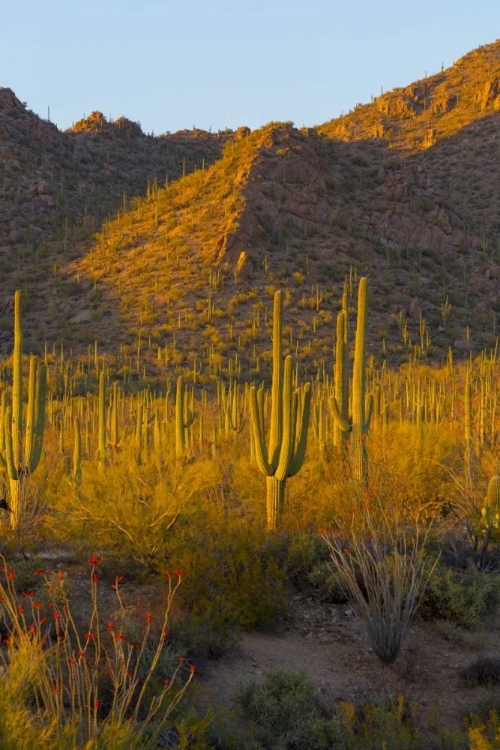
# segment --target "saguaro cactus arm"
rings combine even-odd
[[[263,424],[261,418],[260,409],[258,399],[258,393],[255,387],[252,387],[250,391],[250,407],[251,425],[254,441],[254,454],[258,469],[266,476],[271,476],[274,472],[272,464],[268,461],[267,454],[267,449],[265,444]]]
[[[330,400],[329,402],[332,414],[337,425],[343,432],[350,432],[352,428],[352,424],[341,413],[335,396],[331,396]]]
[[[287,477],[295,476],[303,465],[307,445],[308,429],[310,417],[311,401],[311,386],[308,382],[303,388],[301,395],[299,407],[297,412],[296,423],[296,434],[298,433],[299,437],[295,451],[289,465]]]

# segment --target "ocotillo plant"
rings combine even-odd
[[[339,404],[335,395],[331,399],[331,408],[335,420],[343,432],[350,433],[353,463],[353,474],[358,481],[367,481],[367,454],[365,442],[370,423],[373,401],[373,397],[367,397],[366,390],[366,329],[367,307],[367,281],[364,277],[360,279],[358,291],[358,304],[352,388],[352,417],[348,416],[344,404]],[[347,357],[348,353],[346,347],[343,352],[343,356]],[[344,372],[344,366],[338,368],[339,373]]]
[[[39,365],[35,356],[31,355],[28,388],[28,399],[25,428],[23,412],[22,350],[21,303],[21,291],[15,292],[13,371],[12,403],[6,408],[4,430],[4,448],[0,450],[0,459],[6,471],[10,490],[10,507],[12,511],[9,515],[11,525],[15,530],[19,527],[25,507],[25,489],[27,477],[33,473],[38,465],[41,457],[44,433],[47,368],[45,364]]]
[[[284,507],[286,479],[298,473],[304,461],[310,415],[311,389],[310,382],[293,390],[292,379],[292,356],[287,356],[283,367],[282,354],[282,295],[279,290],[274,297],[273,338],[273,365],[271,395],[271,409],[269,443],[266,449],[264,430],[264,400],[255,387],[250,390],[251,425],[255,460],[260,471],[266,476],[267,486],[267,525],[269,532],[276,529]]]

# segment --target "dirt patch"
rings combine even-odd
[[[475,709],[484,692],[475,691],[464,684],[459,675],[460,670],[480,655],[498,654],[500,617],[491,618],[480,630],[465,631],[445,623],[415,623],[411,628],[400,656],[393,666],[384,666],[370,650],[364,636],[362,624],[348,607],[320,605],[311,598],[295,596],[293,602],[292,619],[282,625],[276,633],[249,633],[243,635],[239,648],[218,661],[201,664],[199,681],[212,701],[228,709],[236,709],[239,686],[253,680],[262,681],[268,672],[281,669],[303,671],[316,687],[322,704],[331,710],[341,701],[363,703],[385,695],[402,695],[416,704],[425,718],[439,718],[444,725],[452,727],[460,726],[464,715]]]

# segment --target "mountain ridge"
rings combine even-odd
[[[0,89],[0,178],[6,198],[0,211],[0,266],[4,296],[18,285],[27,289],[27,313],[34,340],[64,340],[80,350],[95,338],[115,352],[118,340],[154,339],[161,348],[176,339],[178,367],[187,367],[195,349],[203,350],[204,324],[223,351],[234,351],[235,336],[250,346],[246,366],[256,374],[267,337],[255,331],[259,312],[267,309],[271,292],[278,287],[288,290],[291,327],[298,331],[295,349],[311,372],[321,358],[331,358],[332,318],[346,275],[371,276],[373,350],[400,361],[417,346],[420,357],[444,356],[450,344],[459,352],[494,345],[500,302],[500,221],[500,195],[495,189],[500,170],[500,41],[467,54],[447,70],[387,94],[343,117],[314,128],[295,129],[290,123],[272,123],[251,133],[247,128],[219,134],[189,131],[151,138],[125,117],[110,123],[97,111],[63,133],[26,110],[9,89]],[[213,330],[215,323],[230,331],[229,342]],[[0,349],[10,344],[10,332],[0,332]],[[26,210],[20,227],[21,203]],[[430,122],[434,135],[427,138]]]

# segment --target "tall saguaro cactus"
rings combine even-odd
[[[266,448],[264,429],[264,404],[263,391],[254,387],[250,388],[250,401],[251,425],[255,460],[260,472],[266,476],[267,488],[267,525],[269,532],[276,529],[284,507],[286,480],[298,473],[304,461],[310,415],[311,387],[310,383],[293,389],[292,356],[287,356],[283,365],[282,356],[282,294],[279,290],[274,297],[273,338],[273,367],[271,393],[271,409],[269,442]]]
[[[186,454],[187,432],[194,420],[195,416],[194,409],[189,414],[189,393],[184,387],[184,381],[182,375],[178,377],[177,385],[175,411],[175,453],[177,459],[184,458]]]
[[[353,461],[353,471],[355,478],[361,481],[366,481],[367,475],[367,455],[365,442],[370,423],[373,406],[373,397],[367,397],[366,390],[366,331],[367,309],[367,279],[363,277],[359,281],[358,296],[358,303],[351,402],[352,415],[348,416],[346,408],[348,401],[343,390],[343,403],[339,403],[335,394],[331,399],[331,405],[332,413],[336,423],[344,433],[350,433]],[[338,368],[339,373],[345,373],[345,364]],[[342,355],[347,359],[347,348],[342,348]],[[342,325],[337,335],[342,334]]]
[[[349,406],[349,383],[348,360],[348,313],[347,306],[343,306],[337,317],[335,358],[334,381],[335,395],[335,399],[341,414],[347,414]],[[346,440],[347,434],[341,427],[338,421],[334,420],[333,442],[336,447],[344,446]]]
[[[39,365],[34,354],[30,358],[27,410],[24,418],[22,364],[21,291],[16,291],[14,299],[14,338],[12,401],[5,411],[4,434],[3,444],[0,448],[0,460],[6,472],[10,491],[10,521],[12,528],[18,529],[25,507],[25,487],[27,477],[35,471],[41,458],[44,432],[47,368],[45,364]]]

